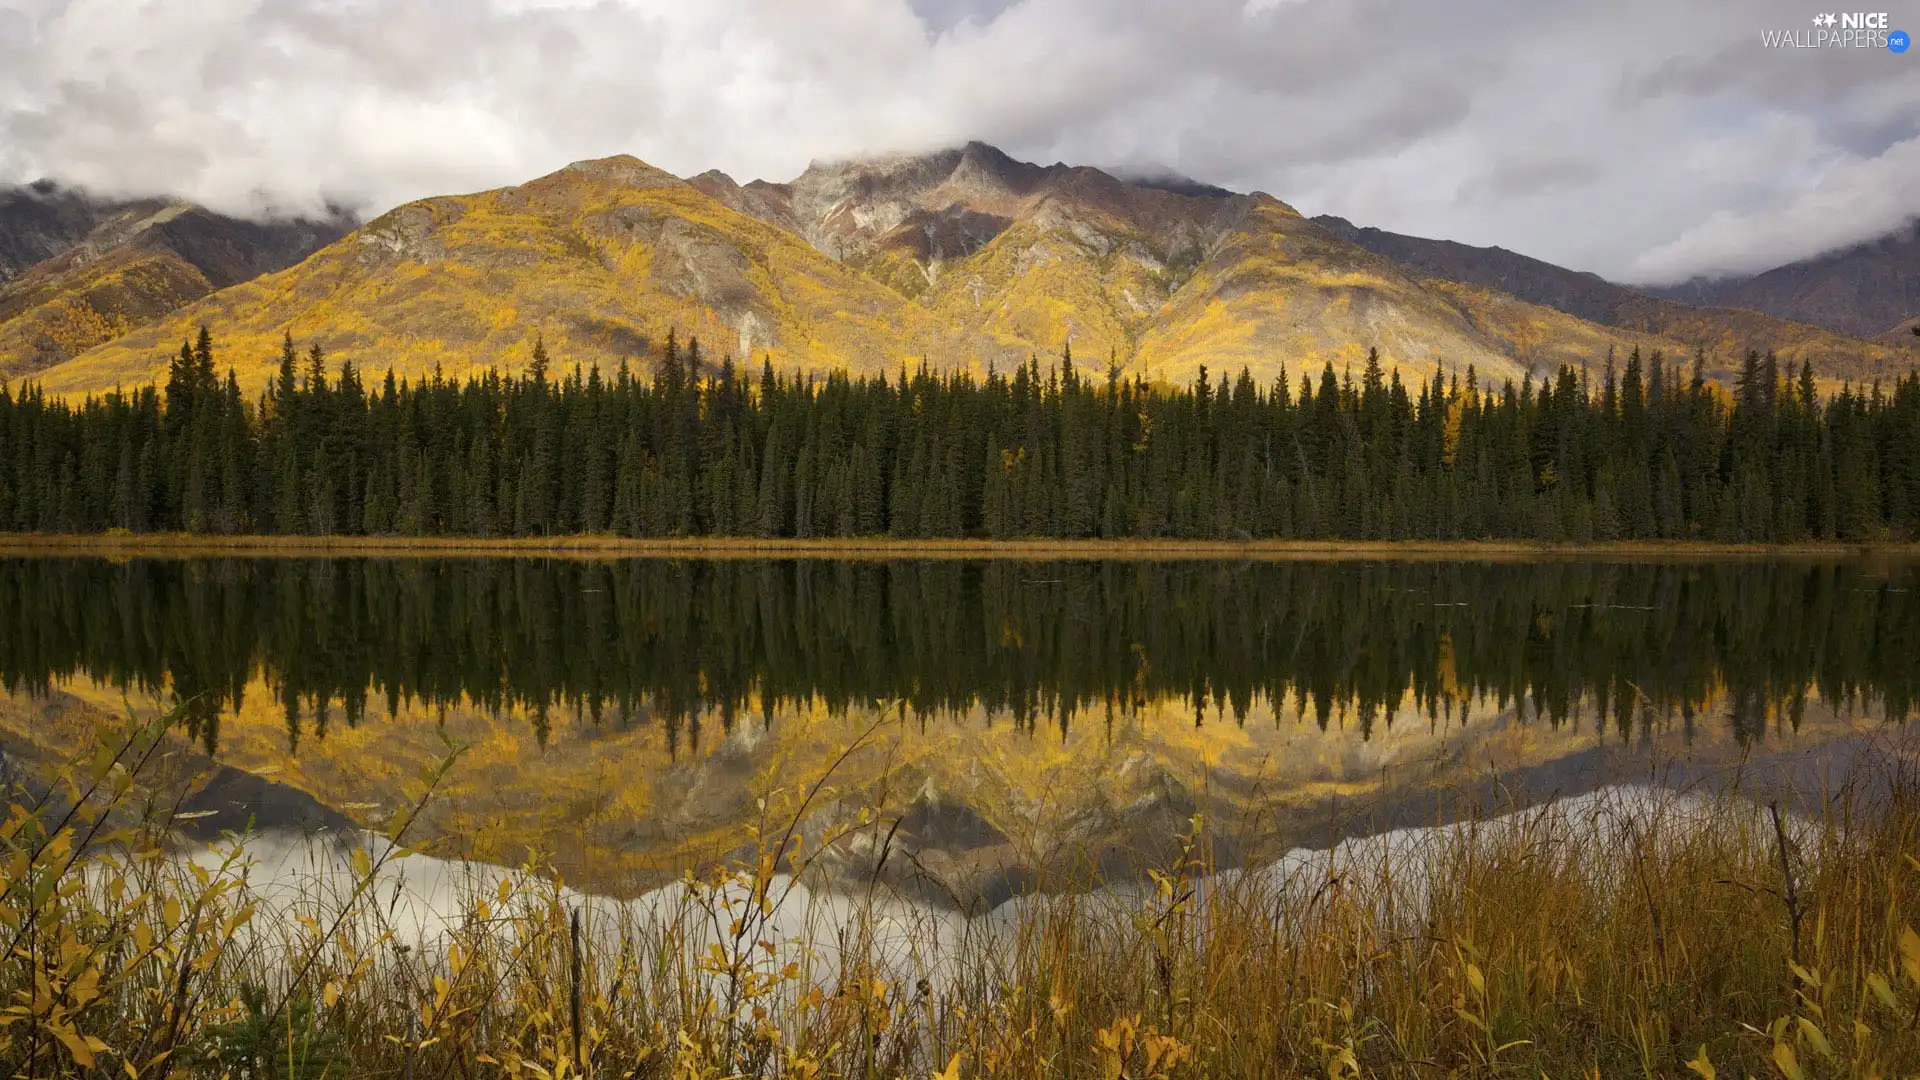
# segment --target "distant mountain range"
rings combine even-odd
[[[326,221],[288,220],[260,223],[223,216],[185,202],[166,199],[105,200],[45,183],[0,192],[0,377],[40,371],[164,317],[215,291],[291,265],[348,232],[354,223],[343,214]]]
[[[1616,284],[1592,273],[1572,270],[1503,249],[1415,237],[1355,225],[1339,217],[1321,216],[1315,222],[1353,243],[1436,281],[1463,283],[1501,292],[1599,324],[1685,342],[1723,360],[1753,348],[1774,351],[1793,360],[1808,359],[1830,375],[1867,376],[1910,366],[1919,358],[1864,349],[1860,336],[1833,325],[1833,318],[1821,321],[1804,318],[1793,305],[1763,303],[1762,289],[1740,294],[1734,281],[1648,290]],[[1769,273],[1812,277],[1811,263],[1800,263]],[[1878,344],[1903,347],[1918,338],[1887,335]],[[1910,250],[1911,272],[1920,272],[1920,262]],[[1920,312],[1918,293],[1908,311]]]
[[[1891,332],[1906,335],[1895,338],[1901,345],[1914,340],[1906,328],[1920,312],[1920,220],[1883,238],[1745,277],[1695,281],[1650,291],[1685,303],[1750,308],[1862,338],[1887,337]]]
[[[1028,164],[979,143],[935,153],[814,164],[789,183],[740,182],[715,171],[682,180],[628,156],[580,162],[517,187],[410,202],[348,233],[345,222],[242,223],[174,202],[104,204],[48,187],[0,200],[0,374],[31,373],[52,392],[91,392],[163,376],[172,349],[201,322],[211,324],[244,384],[261,386],[287,333],[368,367],[414,376],[523,366],[537,335],[560,365],[643,362],[669,330],[702,339],[707,360],[771,361],[785,370],[892,372],[911,362],[979,372],[1071,350],[1083,368],[1176,381],[1249,369],[1259,378],[1359,364],[1374,347],[1389,366],[1416,380],[1440,371],[1514,380],[1636,348],[1708,356],[1710,370],[1724,375],[1750,347],[1812,361],[1825,378],[1861,378],[1911,367],[1920,355],[1895,335],[1879,343],[1732,305],[1696,306],[1504,251],[1384,233],[1332,218],[1308,219],[1266,194],[1239,195],[1180,178]]]

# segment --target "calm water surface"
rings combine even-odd
[[[467,748],[421,828],[446,852],[509,863],[534,855],[604,888],[629,889],[737,849],[751,824],[786,807],[829,769],[833,780],[803,811],[810,828],[877,808],[924,861],[988,893],[1075,868],[1111,873],[1155,859],[1204,813],[1224,861],[1338,832],[1449,815],[1517,790],[1569,791],[1629,776],[1689,783],[1751,763],[1788,761],[1808,776],[1833,764],[1831,752],[1898,730],[1920,692],[1920,569],[1907,562],[1318,562],[1306,563],[389,560],[106,560],[0,559],[0,735],[12,757],[49,756],[100,712],[188,701],[183,737],[227,825],[307,795],[327,814],[371,824],[416,790],[418,769],[451,743]],[[240,788],[218,765],[265,779]]]

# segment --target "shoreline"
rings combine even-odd
[[[1727,544],[1689,541],[1631,541],[1568,543],[1503,540],[1455,541],[1148,540],[1033,540],[845,538],[811,540],[736,538],[632,539],[609,536],[514,538],[418,537],[215,536],[174,533],[139,535],[21,533],[0,535],[0,557],[87,556],[108,558],[283,557],[494,557],[594,559],[652,558],[685,559],[956,560],[1075,561],[1084,560],[1399,561],[1610,561],[1920,559],[1920,543],[1873,543]]]

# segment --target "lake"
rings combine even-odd
[[[407,839],[444,856],[513,865],[535,858],[581,886],[625,896],[739,853],[790,820],[811,837],[877,820],[821,863],[850,883],[878,877],[930,899],[989,905],[1029,889],[1128,876],[1199,851],[1214,866],[1242,864],[1300,846],[1633,780],[1809,797],[1843,782],[1913,710],[1920,687],[1920,567],[1902,560],[1165,562],[449,559],[178,559],[0,558],[0,742],[12,771],[43,771],[124,706],[148,714],[177,695],[187,703],[168,782],[190,792],[194,828],[376,825],[420,790],[420,768],[459,747],[461,755]]]

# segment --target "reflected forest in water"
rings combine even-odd
[[[698,747],[704,729],[768,722],[786,706],[811,702],[839,712],[893,706],[920,720],[977,713],[1035,731],[1122,716],[1151,702],[1187,701],[1195,723],[1246,723],[1257,701],[1291,708],[1324,728],[1337,715],[1363,740],[1413,707],[1435,723],[1455,721],[1480,701],[1556,726],[1589,715],[1627,735],[1658,718],[1679,717],[1686,731],[1711,704],[1743,741],[1763,737],[1768,723],[1797,724],[1810,697],[1905,719],[1920,684],[1920,606],[1914,603],[1915,567],[1903,563],[1715,562],[1697,564],[1380,562],[579,561],[519,559],[147,559],[0,558],[0,675],[9,691],[44,694],[71,677],[188,699],[192,732],[213,752],[221,718],[262,675],[284,707],[290,746],[366,719],[368,701],[523,712],[543,737],[552,711],[570,708],[600,724],[664,724],[669,751]]]

